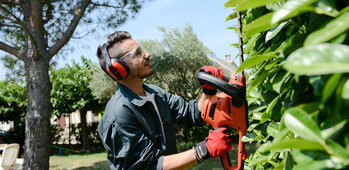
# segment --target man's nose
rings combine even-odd
[[[149,59],[151,56],[151,54],[145,51],[144,50],[145,55],[144,56],[145,59]]]

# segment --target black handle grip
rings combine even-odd
[[[202,84],[206,84],[218,89],[230,96],[234,99],[240,101],[245,101],[246,99],[245,87],[241,86],[237,84],[229,84],[228,82],[229,80],[230,79],[224,76],[223,79],[223,80],[204,72],[198,72],[197,77],[197,78],[201,85]]]

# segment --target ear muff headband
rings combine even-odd
[[[110,57],[107,51],[106,44],[104,43],[101,48],[102,56],[103,56],[106,63],[106,69],[110,76],[115,79],[117,80],[121,80],[126,78],[129,70],[126,64],[120,60],[118,59],[110,59]]]

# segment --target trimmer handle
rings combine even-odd
[[[205,100],[204,104],[202,109],[201,116],[206,123],[210,125],[215,129],[225,126],[229,126],[237,130],[239,134],[239,141],[238,152],[237,165],[232,167],[228,153],[220,157],[225,170],[240,170],[244,168],[244,161],[246,158],[246,153],[245,146],[241,139],[246,133],[248,125],[248,120],[247,122],[248,114],[248,104],[246,100],[246,84],[245,79],[243,75],[238,75],[232,76],[228,82],[206,73],[200,72],[196,75],[199,82],[203,84],[207,84],[220,90],[223,92],[216,95],[210,98]]]
[[[202,84],[206,84],[211,86],[212,87],[216,88],[230,96],[234,99],[238,101],[242,102],[246,100],[246,97],[245,86],[243,86],[233,83],[234,84],[229,84],[229,78],[225,77],[224,76],[223,80],[216,77],[210,74],[203,72],[198,72],[197,77],[197,78],[201,85]]]
[[[225,170],[243,170],[244,168],[244,162],[246,158],[246,152],[245,145],[242,141],[242,137],[245,135],[246,131],[240,130],[238,130],[239,136],[238,154],[237,162],[236,166],[232,166],[230,160],[229,153],[227,153],[224,155],[220,156],[221,162]]]

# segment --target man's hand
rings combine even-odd
[[[222,68],[218,68],[213,66],[204,66],[200,68],[200,72],[204,72],[208,74],[212,75],[221,79],[223,79],[223,72]],[[218,90],[206,84],[202,84],[203,88],[203,92],[208,95],[212,95],[216,94],[217,91]]]
[[[223,127],[215,130],[210,131],[208,136],[205,141],[198,143],[194,149],[198,163],[208,158],[213,158],[221,156],[227,153],[231,148],[232,150],[232,145],[230,137],[229,130],[227,127]]]

